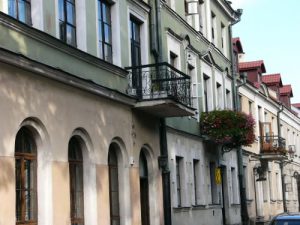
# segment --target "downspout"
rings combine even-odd
[[[239,186],[240,192],[241,212],[241,216],[242,224],[244,225],[248,225],[249,223],[249,218],[247,206],[246,195],[246,189],[244,180],[243,161],[243,150],[241,146],[240,146],[238,147],[237,148],[238,172]],[[238,94],[238,88],[246,83],[237,86],[237,73],[236,69],[238,65],[236,65],[236,60],[234,56],[233,48],[232,43],[232,26],[239,22],[240,22],[241,18],[242,11],[238,10],[237,12],[238,16],[237,20],[230,24],[229,29],[229,35],[231,43],[230,45],[231,57],[231,68],[233,79],[232,86],[233,84],[233,103],[235,111],[240,111],[240,104]]]
[[[280,162],[281,179],[282,191],[283,208],[284,212],[287,212],[286,195],[286,190],[284,180],[285,179],[284,172],[284,163],[282,159]],[[277,112],[277,121],[278,139],[278,144],[281,148],[282,143],[281,140],[281,129],[280,118],[280,114],[284,109],[283,105],[281,104],[280,103],[280,108]]]
[[[164,225],[172,225],[171,214],[171,196],[170,189],[171,191],[170,178],[170,174],[168,158],[167,134],[166,127],[166,123],[165,118],[160,118],[159,123],[160,145],[160,150],[159,165],[161,169],[162,176],[163,194],[163,199],[164,221]],[[161,13],[161,9],[160,0],[155,0],[155,14],[154,27],[153,31],[155,30],[156,34],[157,35],[153,34],[153,40],[156,40],[156,54],[154,54],[155,58],[155,62],[158,63],[163,62],[162,39]]]

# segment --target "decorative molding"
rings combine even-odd
[[[102,86],[91,81],[83,79],[59,69],[54,68],[36,61],[34,61],[23,56],[9,51],[2,48],[0,48],[0,62],[10,65],[15,66],[21,69],[38,74],[42,76],[65,84],[94,94],[103,97],[131,106],[134,106],[137,100],[136,99],[118,91]]]

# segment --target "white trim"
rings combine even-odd
[[[121,35],[120,14],[120,6],[119,1],[116,1],[111,7],[111,23],[112,29],[111,27],[112,37],[112,60],[115,65],[122,67],[121,50]]]
[[[3,9],[2,7],[3,13],[8,14],[8,0],[3,0],[2,5]]]
[[[96,166],[94,161],[96,158],[94,155],[93,146],[90,138],[85,130],[79,128],[75,130],[72,134],[70,138],[76,135],[80,137],[83,141],[82,145],[83,163],[83,172],[84,194],[84,220],[85,224],[97,225],[97,198],[96,175]]]
[[[129,65],[131,65],[131,55],[130,30],[131,30],[130,25],[130,15],[132,15],[142,22],[142,24],[140,26],[140,31],[141,51],[141,65],[148,64],[149,60],[149,49],[148,42],[149,44],[148,20],[148,14],[142,11],[132,4],[131,3],[128,7],[127,11],[128,11],[127,17],[128,19],[128,32],[129,60]]]
[[[33,118],[29,118],[24,120],[20,126],[20,128],[25,126],[30,127],[34,129],[35,136],[35,140],[37,145],[37,189],[38,197],[37,195],[38,207],[38,224],[51,225],[53,224],[53,210],[52,187],[52,152],[50,146],[51,146],[50,141],[48,134],[43,125],[38,119]]]
[[[44,30],[44,19],[43,2],[45,0],[31,0],[31,17],[32,25],[33,27],[42,31]]]
[[[75,23],[76,29],[76,44],[77,48],[81,50],[86,52],[87,50],[87,36],[86,19],[87,15],[86,11],[86,5],[85,0],[76,0],[75,3],[75,9],[76,25]]]
[[[59,27],[59,16],[58,1],[60,0],[56,0],[54,1],[55,7],[55,22],[56,38],[58,39],[60,38]]]

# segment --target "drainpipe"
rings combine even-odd
[[[168,159],[167,133],[166,128],[166,123],[165,118],[160,118],[159,123],[160,145],[160,150],[159,165],[161,169],[162,174],[163,196],[164,223],[166,225],[172,225],[171,214],[171,196],[170,189],[171,191],[170,178],[170,172],[168,164],[169,164]],[[154,38],[156,39],[156,54],[154,54],[156,63],[163,62],[162,47],[161,14],[161,9],[160,0],[155,0],[155,25],[154,23],[156,34],[156,38],[154,34]]]
[[[242,224],[244,225],[248,225],[249,223],[249,218],[247,206],[246,195],[246,189],[244,180],[243,161],[243,150],[241,146],[240,146],[238,147],[237,148],[238,172],[239,186],[240,192],[241,212],[241,216]],[[237,73],[236,69],[238,65],[236,65],[236,60],[234,56],[233,48],[232,44],[230,44],[231,56],[231,68],[233,79],[232,86],[233,84],[233,103],[235,111],[240,111],[240,104],[238,94],[238,88],[243,85],[246,83],[244,82],[240,85],[237,86]],[[242,10],[238,9],[236,13],[238,14],[238,20],[229,25],[229,35],[231,41],[232,39],[232,26],[239,22],[240,22],[241,18]]]
[[[280,162],[281,179],[282,191],[283,208],[284,212],[287,212],[286,195],[286,190],[284,181],[285,177],[284,172],[284,163],[282,159]],[[281,129],[280,118],[280,114],[284,109],[283,105],[281,104],[280,103],[280,107],[277,113],[277,120],[278,138],[278,144],[279,146],[282,145],[281,140]]]

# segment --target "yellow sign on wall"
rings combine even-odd
[[[216,184],[221,184],[222,180],[221,172],[221,168],[216,168],[215,171],[215,180]]]

